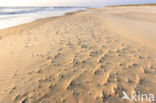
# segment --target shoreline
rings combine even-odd
[[[6,29],[8,29],[16,27],[21,26],[34,22],[42,20],[43,21],[47,21],[42,19],[47,19],[56,18],[54,19],[65,16],[71,13],[71,14],[74,13],[72,14],[79,12],[85,11],[86,10],[90,8],[86,8],[85,10],[81,10],[70,12],[68,12],[63,15],[58,16],[54,16],[42,18],[37,19],[29,22],[17,25],[5,28],[0,29],[0,32]]]

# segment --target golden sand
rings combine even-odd
[[[156,7],[144,6],[138,7],[132,6],[134,7],[108,7],[96,9],[90,9],[80,12],[71,14],[61,17],[50,18],[38,20],[30,23],[8,29],[0,30],[0,103],[133,103],[130,101],[121,99],[123,90],[129,95],[132,92],[136,93],[138,91],[142,93],[150,93],[156,95],[156,62],[155,58],[156,42]]]

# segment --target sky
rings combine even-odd
[[[137,4],[152,3],[156,3],[156,0],[0,0],[0,7],[5,6],[99,6],[112,5],[127,4]]]

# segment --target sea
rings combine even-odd
[[[88,9],[85,7],[0,7],[0,29],[2,29],[11,27],[26,23],[28,23],[38,19],[57,16],[62,16],[66,14],[66,13],[78,11]]]

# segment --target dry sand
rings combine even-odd
[[[0,30],[0,103],[132,103],[131,101],[125,100],[121,100],[122,94],[123,91],[127,92],[129,96],[131,92],[151,93],[156,96],[156,62],[155,58],[156,50],[156,6],[141,6],[137,7],[133,6],[134,7],[108,7],[96,9],[89,9],[85,11],[66,15],[62,17],[50,18],[39,20],[26,24],[8,29]]]

